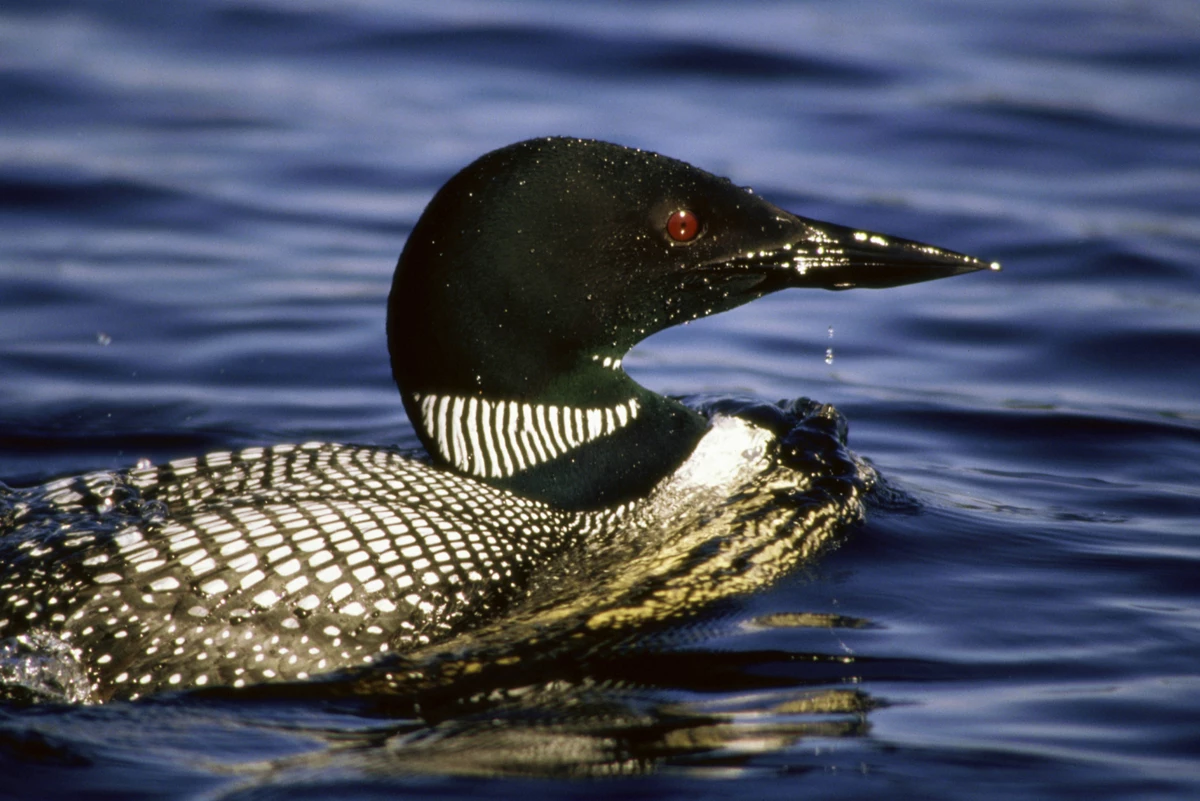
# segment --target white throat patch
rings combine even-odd
[[[667,519],[702,508],[712,503],[722,504],[736,491],[769,466],[768,447],[775,438],[772,433],[741,418],[716,414],[712,420],[710,429],[700,441],[691,455],[673,474],[663,479],[651,494],[649,506],[657,516]]]

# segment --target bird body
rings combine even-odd
[[[891,286],[982,269],[980,261],[929,246],[795,217],[728,181],[672,159],[597,141],[551,138],[524,142],[487,154],[448,181],[416,224],[397,266],[388,306],[388,345],[403,404],[428,454],[408,455],[390,448],[318,443],[258,448],[64,479],[26,490],[0,489],[0,664],[0,680],[53,690],[76,701],[135,697],[164,689],[296,680],[442,641],[512,615],[534,623],[569,616],[594,629],[669,616],[768,582],[806,553],[801,534],[828,533],[857,518],[869,471],[840,449],[845,435],[835,411],[817,404],[730,413],[730,407],[696,409],[641,387],[620,368],[628,348],[657,331],[791,287]],[[788,504],[784,496],[815,491],[818,501]],[[49,653],[58,673],[43,669]]]

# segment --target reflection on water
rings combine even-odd
[[[865,736],[871,700],[859,691],[841,689],[803,690],[769,693],[742,693],[737,702],[661,704],[641,697],[637,693],[600,687],[590,690],[539,687],[521,689],[529,704],[513,702],[493,706],[477,715],[460,715],[442,724],[364,733],[361,737],[340,736],[325,750],[248,769],[254,780],[277,786],[329,770],[349,770],[367,775],[424,774],[463,776],[590,777],[648,774],[666,767],[706,775],[732,775],[750,768],[751,758],[766,752],[783,751],[804,739]]]
[[[571,777],[646,774],[666,768],[703,773],[726,773],[749,769],[755,756],[792,747],[805,738],[861,737],[869,732],[868,714],[876,703],[862,690],[846,686],[858,682],[854,658],[843,655],[761,652],[665,651],[631,645],[570,654],[561,643],[546,641],[541,647],[556,654],[535,664],[487,664],[471,677],[439,675],[444,685],[408,695],[396,695],[367,680],[332,686],[261,686],[244,691],[214,690],[202,694],[209,700],[236,702],[337,699],[368,722],[376,717],[392,722],[364,726],[359,732],[306,730],[324,744],[318,750],[238,768],[251,782],[285,786],[331,770],[381,775],[518,776]],[[429,676],[430,662],[406,664],[392,663],[393,676],[406,669]],[[827,617],[797,615],[791,625],[829,623]],[[702,674],[691,668],[699,661],[705,665]]]

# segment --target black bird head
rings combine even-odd
[[[839,289],[894,286],[979,270],[990,266],[977,259],[923,244],[801,218],[772,205],[745,188],[674,159],[606,143],[568,138],[547,138],[518,143],[487,154],[456,174],[433,198],[411,234],[398,263],[389,303],[389,345],[394,373],[412,420],[422,430],[419,399],[429,394],[591,407],[619,402],[634,392],[652,396],[612,366],[637,342],[666,327],[726,310],[789,286]],[[421,430],[424,443],[438,456],[434,434]],[[495,484],[518,486],[506,476]]]

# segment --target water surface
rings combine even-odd
[[[651,338],[625,361],[637,379],[661,392],[816,398],[836,405],[850,422],[850,445],[878,468],[888,487],[840,544],[769,590],[721,607],[637,658],[617,653],[594,669],[639,682],[600,690],[587,700],[639,757],[634,777],[563,782],[563,764],[605,764],[592,731],[577,732],[551,696],[536,715],[487,731],[470,710],[432,722],[364,701],[183,696],[96,708],[0,707],[0,797],[353,798],[408,796],[675,797],[1188,798],[1200,793],[1200,294],[1200,10],[1189,0],[1016,2],[596,3],[292,3],[238,0],[168,4],[8,2],[0,18],[0,480],[12,485],[243,446],[315,439],[416,446],[389,374],[382,324],[392,265],[424,203],[449,175],[484,151],[530,136],[569,133],[654,149],[729,176],[799,214],[932,242],[1004,262],[1005,271],[879,292],[790,292]]]

